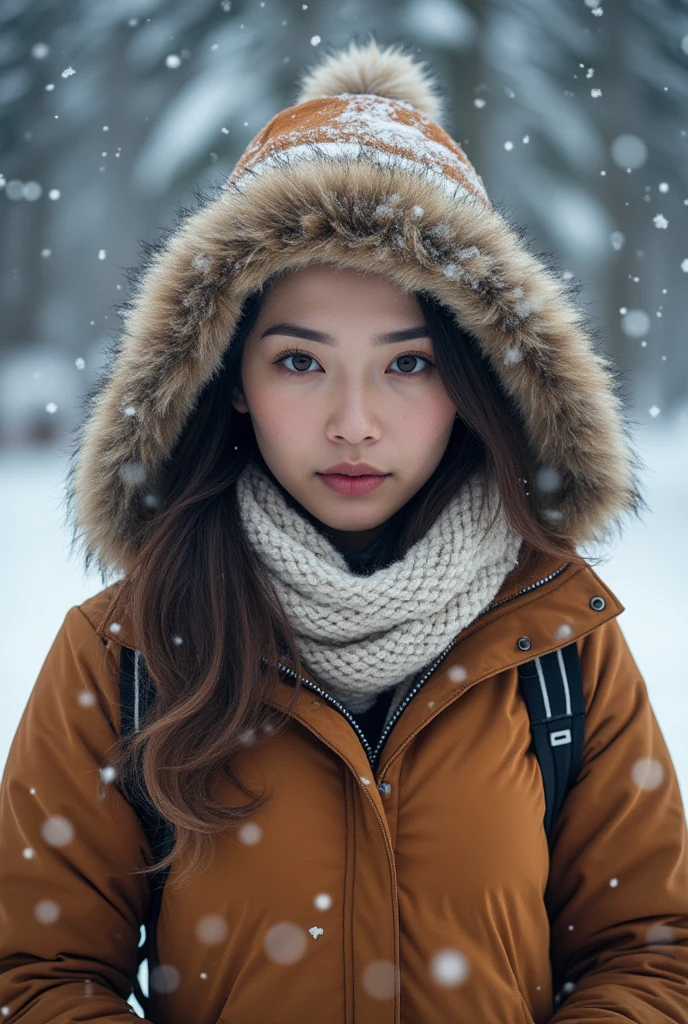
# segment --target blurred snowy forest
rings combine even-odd
[[[0,614],[9,684],[3,695],[0,765],[36,673],[70,603],[83,600],[102,586],[67,564],[59,482],[68,435],[76,421],[80,394],[90,386],[102,359],[104,343],[119,327],[115,306],[128,294],[124,270],[139,262],[139,239],[153,241],[177,203],[190,203],[192,185],[225,179],[249,141],[276,112],[294,101],[299,77],[328,48],[374,32],[379,43],[405,42],[437,72],[448,101],[447,129],[464,147],[497,204],[503,202],[513,221],[527,224],[538,250],[559,254],[562,272],[583,282],[580,300],[597,319],[605,344],[626,381],[649,475],[650,522],[631,531],[603,576],[629,610],[620,621],[646,677],[672,753],[685,749],[688,699],[679,642],[685,619],[685,509],[688,499],[685,448],[688,436],[688,4],[679,0],[308,0],[2,0],[0,13],[0,486],[4,581]],[[680,762],[684,792],[688,792],[688,759]]]

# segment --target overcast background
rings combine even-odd
[[[438,72],[448,99],[448,129],[472,159],[494,202],[505,202],[511,219],[528,224],[539,251],[558,254],[562,272],[583,282],[580,300],[594,316],[626,386],[636,445],[647,467],[643,480],[651,511],[608,551],[598,571],[627,609],[618,619],[644,676],[685,795],[688,791],[688,691],[682,642],[686,631],[686,510],[688,503],[688,7],[686,3],[637,0],[609,3],[592,0],[353,0],[298,3],[290,0],[4,0],[0,7],[0,483],[2,689],[0,699],[0,768],[41,663],[68,609],[103,587],[69,558],[62,502],[66,451],[81,395],[99,370],[105,340],[117,330],[116,306],[128,293],[124,270],[138,263],[140,239],[151,241],[171,219],[175,204],[190,202],[192,185],[225,179],[248,142],[275,113],[294,100],[299,75],[328,48],[374,31],[379,43],[405,41]]]

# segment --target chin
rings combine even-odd
[[[333,529],[345,531],[362,531],[371,529],[380,525],[392,516],[395,510],[354,508],[346,509],[340,507],[336,509],[328,508],[311,509],[312,514],[327,526]]]

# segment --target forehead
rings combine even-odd
[[[355,322],[360,326],[362,317],[374,325],[393,320],[396,327],[423,324],[423,319],[418,300],[413,292],[404,290],[393,280],[381,274],[327,264],[316,263],[307,267],[282,272],[270,282],[264,292],[257,325],[265,326],[267,320],[276,317],[304,322],[306,318],[328,321],[331,327],[336,321],[343,325]]]

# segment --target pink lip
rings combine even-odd
[[[352,475],[341,473],[323,473],[318,474],[326,485],[338,493],[355,496],[365,495],[371,492],[381,484],[388,474],[366,474]]]
[[[377,475],[383,476],[387,474],[373,466],[362,462],[351,462],[343,461],[334,465],[323,471],[321,475],[337,474],[341,474],[349,476]]]

